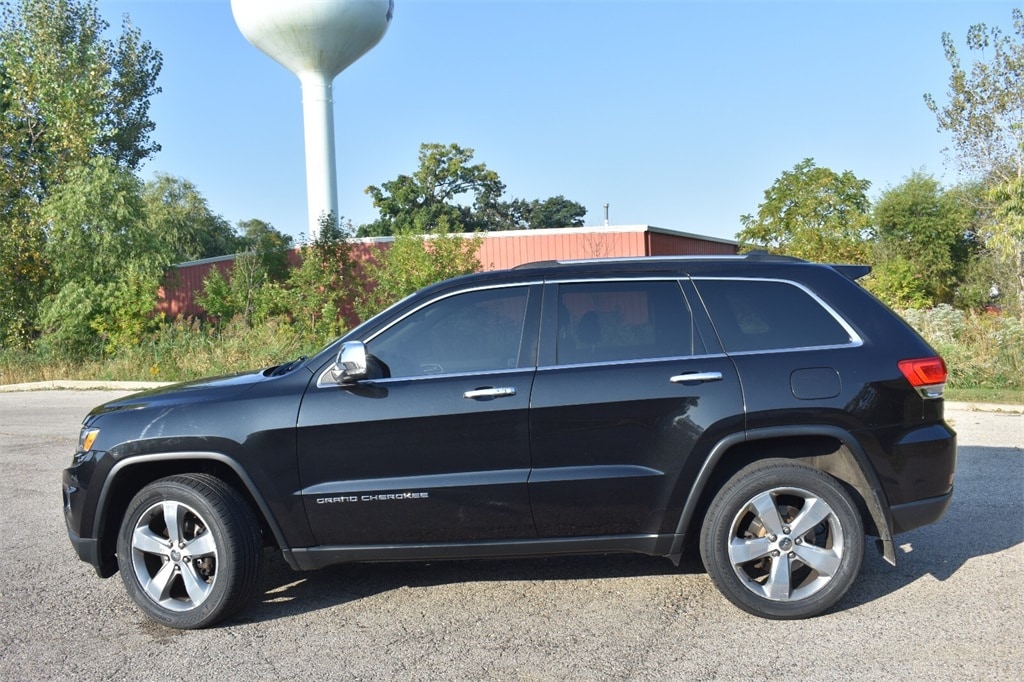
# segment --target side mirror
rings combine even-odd
[[[361,341],[350,341],[343,344],[331,369],[331,376],[339,384],[351,383],[367,377],[368,372],[367,365],[367,356],[365,346]]]

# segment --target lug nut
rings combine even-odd
[[[780,551],[778,550],[773,550],[772,552],[772,556],[775,557],[779,557],[780,555]]]
[[[796,556],[795,552],[789,552],[788,554],[788,558],[792,559],[796,557]]]
[[[789,527],[785,527],[781,530],[783,530],[783,533],[787,535],[790,534],[791,530]]]
[[[777,540],[777,536],[774,534],[770,534],[769,533],[768,538],[771,542],[775,542]]]

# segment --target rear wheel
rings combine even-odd
[[[259,566],[261,542],[259,525],[249,505],[236,490],[218,479],[205,474],[188,474],[161,479],[143,488],[130,503],[119,532],[117,549],[119,568],[128,593],[147,616],[168,627],[191,629],[209,626],[233,614],[247,602],[255,590]]]
[[[845,595],[858,575],[863,560],[864,542],[863,523],[850,495],[835,478],[800,463],[783,459],[771,459],[750,464],[732,477],[717,494],[710,507],[701,532],[701,555],[710,576],[720,591],[738,607],[755,615],[775,619],[795,619],[819,615]]]

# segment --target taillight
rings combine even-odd
[[[898,368],[911,385],[917,390],[922,397],[930,399],[942,398],[943,393],[948,374],[946,366],[941,357],[934,357],[903,360],[898,363]]]

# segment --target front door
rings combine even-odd
[[[342,387],[322,381],[309,389],[299,413],[298,444],[303,501],[317,543],[328,546],[369,544],[440,543],[479,539],[527,538],[535,536],[527,490],[530,462],[528,410],[534,376],[540,287],[510,286],[480,289],[439,298],[419,308],[365,342],[368,353],[380,362],[386,376]]]

